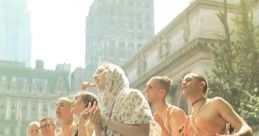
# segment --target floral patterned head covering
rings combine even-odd
[[[104,110],[104,111],[108,110],[107,113],[110,109],[111,111],[112,106],[115,101],[116,96],[117,96],[127,88],[129,88],[129,82],[124,72],[120,67],[110,63],[104,63],[99,66],[96,71],[97,71],[100,69],[106,70],[105,71],[105,85],[104,90],[98,90],[98,96],[101,97],[100,104],[102,105],[100,105]]]
[[[96,71],[96,74],[104,72],[105,79],[104,88],[103,90],[98,90],[99,104],[101,110],[101,114],[105,117],[124,124],[150,124],[150,136],[160,136],[161,132],[161,129],[157,123],[153,120],[151,111],[147,101],[141,91],[134,89],[129,89],[129,82],[125,74],[121,68],[113,64],[110,63],[100,64]],[[122,134],[111,129],[107,128],[105,135],[110,136],[122,136]]]

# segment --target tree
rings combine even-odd
[[[223,26],[224,30],[224,35],[218,35],[219,44],[211,47],[211,50],[215,57],[215,67],[212,71],[212,75],[209,76],[210,90],[209,96],[220,96],[227,100],[237,111],[239,113],[251,124],[259,123],[259,90],[258,92],[259,84],[259,57],[258,26],[256,27],[253,22],[253,15],[249,8],[249,3],[254,2],[250,0],[240,0],[240,2],[237,6],[237,12],[235,18],[233,19],[234,27],[231,33],[228,22],[227,5],[227,0],[224,0],[224,10],[217,14]]]

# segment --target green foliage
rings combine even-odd
[[[224,35],[218,36],[219,41],[219,45],[214,45],[211,49],[215,57],[215,66],[209,79],[210,87],[209,96],[220,96],[227,100],[234,108],[237,112],[243,116],[250,124],[254,124],[259,123],[259,90],[258,92],[259,84],[259,44],[258,40],[259,35],[258,26],[256,27],[253,23],[253,14],[249,10],[248,0],[240,0],[240,3],[237,8],[237,12],[235,17],[233,21],[235,25],[231,33],[228,24],[227,4],[226,0],[224,0],[224,11],[221,11],[217,14],[223,26],[225,31]]]

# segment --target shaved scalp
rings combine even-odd
[[[159,82],[157,82],[162,89],[165,90],[166,94],[169,92],[172,82],[172,79],[166,76],[156,76],[151,79]]]
[[[208,83],[205,78],[204,76],[194,73],[190,73],[185,76],[186,77],[190,77],[194,79],[195,79],[200,82],[204,82],[205,84],[204,89],[203,90],[205,95],[207,93]]]

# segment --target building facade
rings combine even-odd
[[[35,69],[28,68],[27,69],[23,63],[12,62],[8,61],[1,61],[0,64],[0,128],[0,136],[25,136],[27,126],[30,122],[35,120],[38,121],[44,116],[50,116],[54,118],[56,117],[55,112],[55,104],[58,97],[63,96],[67,96],[69,93],[69,71],[53,70],[45,70],[42,62],[37,62],[36,65],[37,65]]]
[[[27,0],[0,0],[0,60],[13,61],[21,62],[25,63],[26,67],[30,67],[31,65],[31,36],[30,13],[28,9],[27,2]]]
[[[214,66],[213,55],[209,50],[209,46],[216,45],[218,44],[216,34],[223,34],[224,32],[223,26],[217,16],[218,11],[223,9],[223,0],[193,0],[188,7],[175,18],[163,29],[148,42],[131,58],[122,66],[129,78],[132,87],[143,90],[147,82],[152,76],[159,75],[166,75],[170,77],[175,81],[167,99],[173,104],[183,108],[189,114],[191,110],[186,100],[181,94],[179,86],[184,75],[191,72],[198,73],[205,76],[211,72],[211,68]],[[228,17],[231,29],[233,26],[233,18],[235,17],[236,1],[231,1],[228,5]],[[259,1],[254,1],[251,6],[255,19],[255,24],[259,24],[258,14],[259,16]]]
[[[80,89],[80,87],[83,81],[86,81],[86,72],[85,68],[77,67],[71,74],[71,91],[75,93],[79,91]]]
[[[153,0],[94,0],[90,8],[89,13],[86,20],[86,48],[85,65],[87,72],[87,76],[88,80],[92,80],[92,74],[99,64],[106,61],[114,63],[119,65],[126,61],[138,49],[143,46],[147,39],[151,38],[154,34],[154,4]]]

